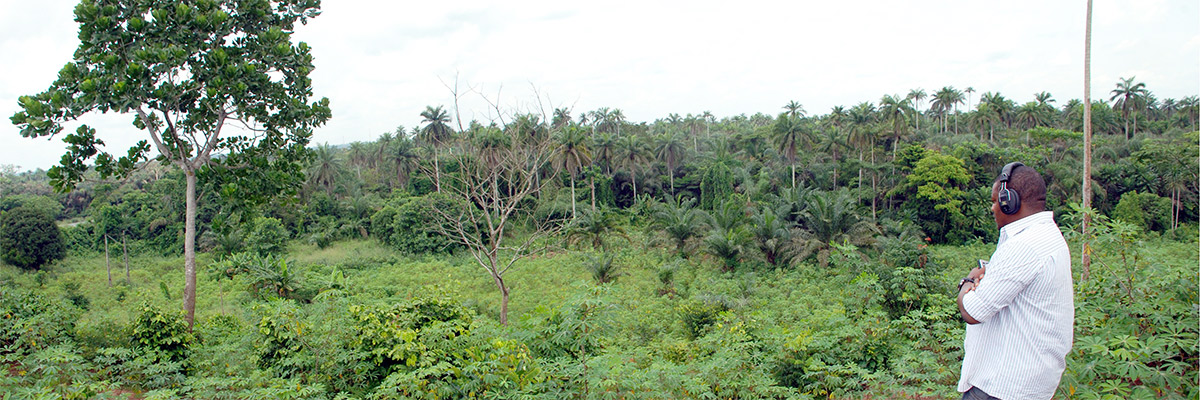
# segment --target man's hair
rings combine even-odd
[[[1008,188],[1018,193],[1023,208],[1028,207],[1035,211],[1041,211],[1045,210],[1046,197],[1046,187],[1045,182],[1041,175],[1033,168],[1027,165],[1023,165],[1013,169],[1007,184]],[[994,182],[999,182],[999,175]]]

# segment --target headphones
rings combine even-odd
[[[997,196],[997,200],[1001,211],[1007,215],[1012,215],[1017,213],[1020,209],[1020,194],[1006,186],[1011,177],[1012,173],[1015,169],[1025,165],[1019,162],[1013,162],[1004,166],[998,180],[1001,184]]]

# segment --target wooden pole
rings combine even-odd
[[[1083,216],[1081,226],[1083,241],[1081,249],[1081,280],[1087,280],[1090,274],[1091,250],[1087,236],[1091,218],[1090,212],[1092,197],[1091,179],[1092,137],[1091,114],[1090,81],[1090,57],[1092,17],[1092,0],[1087,0],[1087,7],[1085,38],[1084,75],[1084,97],[1083,106],[1084,152],[1082,186],[1082,198],[1081,205],[1085,212]]]

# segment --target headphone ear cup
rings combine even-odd
[[[1001,210],[1004,214],[1009,215],[1016,214],[1020,209],[1020,201],[1019,196],[1016,192],[1009,189],[1005,185],[997,195]]]

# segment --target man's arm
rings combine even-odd
[[[967,293],[975,289],[976,284],[972,282],[968,282],[963,284],[959,291],[957,298],[957,305],[963,320],[969,324],[977,324],[981,323],[968,314],[963,305],[963,299]]]
[[[981,322],[970,316],[963,306],[963,299],[966,294],[974,290],[979,282],[983,279],[985,272],[985,268],[979,267],[971,270],[967,277],[970,281],[963,283],[959,288],[959,292],[957,298],[957,302],[960,313],[963,319],[969,324],[977,324]]]

